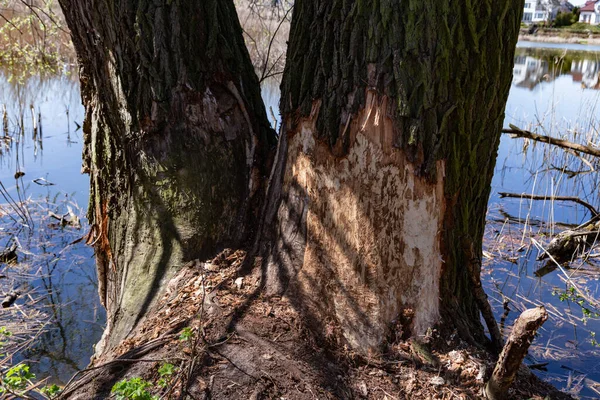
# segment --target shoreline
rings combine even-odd
[[[549,28],[539,27],[534,34],[529,33],[529,28],[521,28],[519,34],[518,41],[525,41],[546,43],[567,44],[596,45],[600,45],[600,33],[586,30],[566,30],[554,28]]]
[[[595,45],[600,45],[600,37],[595,36],[591,37],[582,37],[574,35],[571,35],[567,37],[562,36],[538,34],[520,34],[518,40],[521,41],[537,42],[542,43],[570,44]]]

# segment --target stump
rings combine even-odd
[[[523,312],[516,321],[510,336],[507,341],[498,359],[491,377],[485,387],[485,393],[487,397],[492,400],[502,400],[507,398],[507,393],[528,350],[532,342],[537,331],[547,319],[548,315],[544,307],[541,306],[534,309],[529,309]]]

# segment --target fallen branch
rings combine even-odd
[[[568,282],[568,284],[576,290],[577,294],[585,300],[594,307],[598,308],[600,305],[596,303],[596,300],[590,297],[588,294],[581,290],[571,277],[566,271],[564,267],[555,259],[553,255],[548,252],[543,246],[532,237],[531,240],[534,245],[539,249],[546,253],[551,262],[557,267],[564,276],[564,282]]]
[[[523,130],[513,125],[509,125],[511,129],[503,129],[502,133],[510,134],[519,137],[527,138],[532,140],[550,144],[563,148],[577,151],[594,156],[600,157],[600,150],[593,147],[575,143],[565,140],[537,134],[529,131]]]
[[[506,399],[508,391],[513,381],[532,342],[537,331],[548,318],[548,314],[544,307],[541,306],[536,308],[524,311],[517,320],[502,352],[491,376],[485,387],[485,392],[488,399],[495,400]]]
[[[571,196],[551,196],[541,195],[523,194],[513,193],[501,192],[497,194],[499,194],[500,198],[523,198],[533,200],[539,200],[562,201],[569,201],[574,202],[583,206],[587,208],[591,212],[592,216],[598,216],[599,214],[595,207],[581,199],[577,197]]]
[[[7,308],[14,304],[15,302],[18,298],[20,294],[17,292],[12,292],[8,294],[7,294],[4,299],[3,299],[1,304],[3,308]]]
[[[150,359],[140,358],[142,357],[176,337],[174,334],[166,334],[166,335],[150,341],[126,353],[119,358],[114,359],[105,363],[87,368],[76,372],[62,389],[61,398],[67,398],[72,394],[77,392],[80,388],[82,386],[86,384],[86,378],[90,377],[92,372],[117,365],[122,364],[131,364],[143,362],[157,363],[161,362],[164,363],[165,359]],[[80,378],[78,377],[84,375]]]
[[[10,247],[2,251],[0,251],[0,263],[7,263],[16,262],[17,260],[17,256],[16,251],[18,247],[17,243],[12,243]]]
[[[542,260],[550,256],[560,263],[573,259],[577,252],[581,252],[587,247],[591,248],[595,245],[597,240],[600,236],[600,232],[595,225],[587,225],[586,227],[575,230],[566,230],[561,232],[552,239],[545,250],[537,258],[537,260]]]

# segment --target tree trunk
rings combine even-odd
[[[79,59],[83,101],[87,111],[84,126],[84,170],[90,174],[91,187],[88,217],[92,226],[91,236],[96,248],[100,296],[108,311],[108,325],[98,354],[115,346],[134,328],[161,291],[161,284],[189,259],[214,256],[223,247],[239,247],[254,237],[254,230],[264,197],[265,178],[269,169],[270,150],[276,142],[275,134],[270,127],[260,95],[260,88],[246,49],[232,0],[175,1],[60,0]]]
[[[338,331],[359,353],[379,352],[388,334],[402,324],[403,332],[419,337],[440,321],[474,343],[486,343],[479,310],[490,309],[479,282],[481,246],[488,198],[512,74],[512,63],[522,10],[522,2],[485,0],[457,5],[449,1],[427,0],[393,2],[387,1],[297,0],[292,24],[281,99],[283,130],[270,195],[282,199],[268,210],[267,221],[276,220],[269,260],[267,287],[274,292],[285,292],[324,337]]]
[[[366,366],[356,354],[379,353],[390,338],[414,335],[406,360],[437,360],[418,339],[436,324],[455,330],[475,344],[487,341],[479,319],[480,311],[495,325],[480,283],[480,254],[487,202],[509,87],[522,3],[483,0],[456,5],[447,0],[296,0],[281,100],[283,130],[267,184],[274,133],[270,129],[231,0],[174,1],[61,0],[81,63],[82,94],[86,108],[84,166],[91,174],[90,235],[96,246],[102,297],[110,316],[101,353],[104,357],[65,388],[60,398],[107,398],[118,381],[134,377],[153,380],[161,363],[178,359],[178,371],[170,387],[150,382],[147,390],[164,396],[224,399],[239,398],[374,398],[397,390],[399,396],[419,398],[414,385],[428,388],[444,367],[404,385],[392,376],[406,376],[401,344],[391,357],[369,357]],[[241,251],[223,251],[211,260],[179,266],[193,258],[209,259],[226,246],[236,248],[262,243],[265,258]],[[189,329],[191,344],[177,340],[183,326]],[[158,299],[165,282],[172,276],[164,296]]]

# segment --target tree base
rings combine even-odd
[[[482,388],[494,365],[493,357],[480,349],[467,346],[456,334],[439,336],[434,330],[426,345],[406,340],[400,332],[390,339],[384,355],[375,359],[369,359],[349,351],[334,321],[321,321],[327,329],[324,334],[311,330],[312,323],[304,319],[302,311],[295,308],[285,296],[266,296],[261,285],[262,260],[256,258],[250,273],[244,276],[240,275],[246,256],[244,251],[226,250],[210,262],[190,262],[169,284],[164,296],[130,336],[111,352],[100,355],[89,369],[78,374],[66,388],[60,398],[79,399],[107,399],[113,385],[120,380],[139,377],[153,384],[149,391],[164,398],[223,399],[259,399],[268,398],[305,399],[398,399],[453,398],[461,395],[470,398],[480,398]],[[526,372],[520,372],[508,398],[571,398]],[[166,387],[160,388],[158,369],[167,362],[178,368],[169,378]]]

